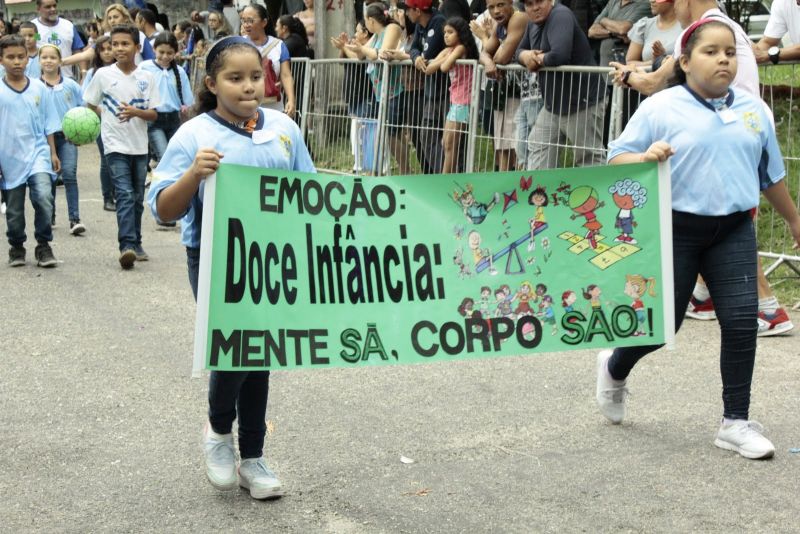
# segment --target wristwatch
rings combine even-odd
[[[770,60],[773,64],[777,64],[779,62],[780,58],[780,48],[776,46],[773,46],[769,48],[767,52]]]

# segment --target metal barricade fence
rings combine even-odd
[[[761,67],[760,74],[762,97],[772,111],[774,117],[776,133],[783,157],[786,170],[785,180],[796,206],[800,209],[800,123],[795,115],[800,98],[800,63],[769,65]],[[768,276],[784,264],[796,274],[800,276],[800,251],[791,247],[794,241],[787,225],[779,214],[763,197],[756,223],[761,257],[774,260],[764,271]]]
[[[347,59],[311,60],[306,77],[312,87],[305,91],[315,95],[307,104],[304,132],[318,168],[330,172],[361,174],[438,174],[444,172],[469,172],[600,164],[605,161],[610,86],[606,85],[610,69],[593,67],[566,67],[546,69],[534,76],[519,66],[500,67],[498,80],[489,80],[476,61],[458,61],[454,75],[457,88],[452,95],[457,105],[452,104],[448,78],[444,73],[424,74],[413,67],[410,62],[370,62]],[[541,113],[544,119],[535,132],[536,117]],[[542,95],[550,97],[546,103]]]

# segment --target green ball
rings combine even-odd
[[[69,110],[65,115],[62,122],[62,130],[67,140],[76,145],[83,145],[91,143],[95,141],[100,133],[100,120],[97,114],[93,111],[85,107],[76,107]]]
[[[574,209],[581,206],[591,198],[598,198],[597,192],[590,186],[579,186],[570,193],[568,200],[568,204],[571,209]]]

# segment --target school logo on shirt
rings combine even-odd
[[[41,99],[42,98],[38,95],[35,95],[33,98],[35,106],[38,107],[39,107]]]
[[[757,113],[753,112],[745,112],[742,117],[745,127],[753,133],[759,135],[762,131],[761,121]]]
[[[51,32],[47,39],[47,42],[56,46],[60,46],[62,41],[61,40],[60,36],[55,32]]]
[[[140,92],[144,93],[148,90],[149,85],[148,81],[144,80],[138,80],[137,82],[137,86],[140,91]]]
[[[287,158],[291,156],[291,147],[292,143],[290,138],[286,134],[281,134],[279,137],[282,147]]]

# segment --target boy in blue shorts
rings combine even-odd
[[[0,85],[0,123],[3,129],[0,138],[0,185],[6,205],[7,237],[10,245],[8,262],[11,267],[24,266],[26,252],[24,245],[26,238],[24,204],[27,187],[35,215],[34,222],[36,245],[35,254],[38,267],[55,267],[57,263],[49,243],[53,240],[51,221],[53,209],[52,183],[61,166],[55,150],[54,132],[60,130],[58,116],[48,91],[41,81],[28,78],[25,74],[28,56],[24,38],[17,35],[9,35],[0,39],[0,61],[6,72]]]
[[[120,252],[119,263],[123,269],[131,269],[136,261],[145,261],[149,259],[141,244],[141,223],[148,157],[148,141],[147,122],[157,120],[156,108],[160,103],[156,81],[152,75],[136,67],[134,60],[139,47],[139,30],[130,25],[113,26],[110,34],[112,50],[117,63],[98,69],[84,94],[84,100],[101,118],[101,134],[105,153],[115,193],[119,248]]]

